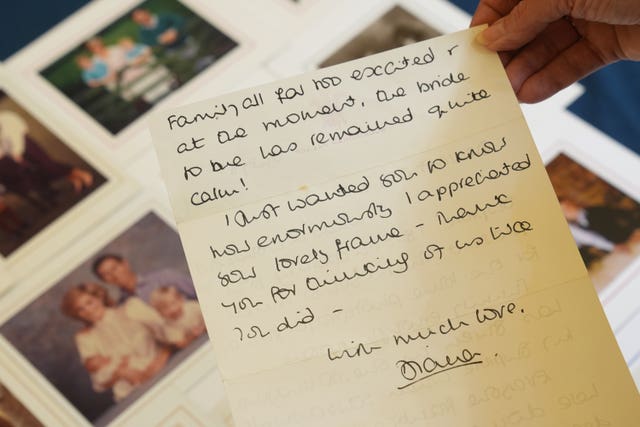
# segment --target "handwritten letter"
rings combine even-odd
[[[155,115],[150,125],[180,232],[237,425],[243,426],[630,426],[640,418],[637,393],[582,264],[516,100],[496,55],[474,43],[476,28]]]

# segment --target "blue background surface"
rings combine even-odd
[[[586,93],[573,103],[568,109],[636,152],[640,154],[640,63],[626,62],[619,62],[595,73],[580,82],[586,87]],[[4,6],[0,28],[0,58],[4,60],[31,42],[71,14],[89,2],[88,0],[70,0],[56,1],[34,0],[15,0]],[[472,14],[477,4],[477,0],[450,0],[462,9]]]

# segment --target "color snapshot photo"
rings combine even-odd
[[[603,291],[617,276],[640,256],[640,204],[565,154],[560,154],[547,164],[546,168],[568,224],[590,276],[598,292]]]
[[[400,6],[395,6],[377,20],[323,61],[319,66],[321,68],[364,57],[391,49],[411,44],[441,35],[440,33]]]
[[[177,233],[154,213],[148,213],[101,249],[84,260],[68,274],[30,302],[0,327],[0,334],[95,427],[107,425],[162,378],[180,364],[207,340],[205,326]]]
[[[235,41],[177,0],[146,0],[45,68],[40,73],[43,77],[110,133],[116,135],[159,102],[221,59],[238,45]]]
[[[65,143],[44,126],[8,95],[0,89],[0,257],[9,257],[45,228],[106,182],[105,178],[87,161],[82,158]]]

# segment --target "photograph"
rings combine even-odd
[[[404,46],[442,35],[440,33],[400,6],[395,6],[356,36],[319,64],[320,68],[326,67],[378,53],[391,49]]]
[[[43,424],[38,421],[35,416],[31,414],[29,410],[13,395],[7,387],[0,383],[0,427],[43,427]]]
[[[95,426],[105,426],[207,341],[205,326],[178,234],[155,213],[148,213],[98,251],[85,259],[62,279],[53,284],[0,326],[0,334],[80,413]]]
[[[565,154],[561,153],[549,162],[546,168],[571,232],[594,285],[600,294],[616,277],[640,256],[640,204],[579,163]]]
[[[41,76],[114,136],[135,121],[157,103],[214,64],[239,45],[235,41],[177,0],[145,0],[100,31],[92,35],[52,64],[40,71]]]
[[[7,258],[49,225],[106,182],[106,178],[36,119],[6,93],[0,90],[0,257]]]

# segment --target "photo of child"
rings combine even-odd
[[[178,366],[207,340],[204,323],[177,233],[154,213],[148,213],[37,297],[0,327],[0,333],[94,426],[106,426],[131,404],[143,395],[159,380]]]
[[[132,123],[157,103],[226,55],[237,46],[236,42],[177,0],[146,0],[41,71],[43,77],[107,130],[115,135]]]

